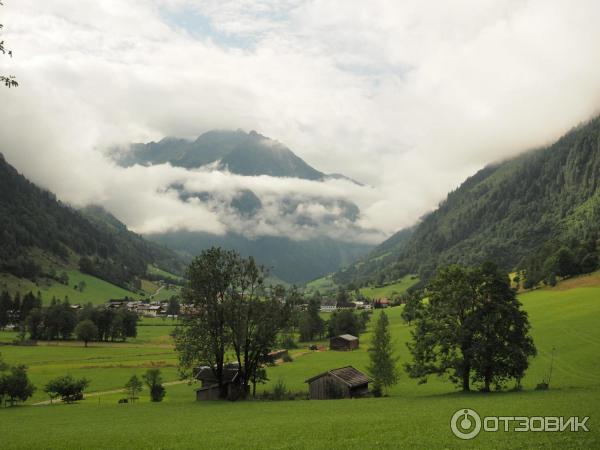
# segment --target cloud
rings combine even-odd
[[[3,8],[3,38],[14,52],[14,58],[0,57],[0,73],[15,73],[21,85],[18,89],[0,89],[0,149],[19,170],[72,204],[101,203],[136,230],[145,232],[182,228],[220,233],[232,230],[253,234],[292,234],[306,239],[318,233],[373,241],[414,222],[469,175],[486,164],[552,141],[576,124],[597,113],[600,100],[600,5],[597,1],[487,0],[446,2],[329,0],[318,1],[193,0],[55,0],[48,2],[23,0],[7,2]],[[256,130],[287,145],[320,171],[342,173],[370,185],[363,188],[339,181],[320,183],[265,177],[242,177],[207,171],[187,171],[168,166],[119,168],[103,156],[110,146],[174,136],[191,138],[213,128]],[[236,189],[251,189],[263,202],[261,216],[242,219],[227,206]],[[362,209],[357,220],[334,222],[326,209],[339,207],[340,200],[353,201]],[[186,184],[186,188],[213,192],[213,204],[181,198],[169,187],[174,183]],[[281,201],[296,195],[298,206],[291,218],[281,214]]]

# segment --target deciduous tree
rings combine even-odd
[[[138,375],[133,375],[128,381],[125,385],[125,389],[127,390],[129,397],[132,403],[137,399],[137,395],[141,392],[143,388],[143,384],[141,380],[136,376]]]
[[[91,320],[87,319],[78,323],[75,329],[75,334],[79,340],[83,341],[86,348],[89,342],[97,339],[98,335],[98,329],[94,323]]]

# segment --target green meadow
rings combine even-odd
[[[393,297],[403,294],[409,288],[419,282],[418,276],[413,275],[406,275],[401,279],[394,283],[379,287],[365,287],[360,289],[360,293],[367,298],[371,299],[386,298],[390,299]]]
[[[49,304],[53,296],[62,301],[66,296],[72,304],[84,304],[90,302],[94,304],[103,304],[108,300],[114,298],[121,298],[128,297],[137,299],[143,297],[142,295],[119,287],[95,277],[80,272],[76,270],[65,270],[69,278],[69,285],[64,285],[54,280],[44,279],[34,282],[28,280],[17,278],[9,274],[0,274],[0,290],[7,290],[12,294],[19,292],[22,294],[32,291],[35,295],[39,290],[45,304]],[[86,283],[83,292],[76,288],[80,282]]]
[[[86,400],[73,405],[32,405],[46,399],[40,390],[26,406],[0,409],[2,448],[399,448],[598,448],[600,444],[600,283],[585,277],[567,281],[552,289],[542,289],[521,294],[520,299],[530,316],[532,331],[538,351],[523,382],[523,391],[461,394],[446,378],[433,378],[422,386],[403,373],[398,384],[383,398],[319,401],[300,400],[277,402],[256,401],[238,402],[195,402],[194,386],[183,383],[167,385],[167,396],[161,404],[149,403],[147,391],[142,392],[140,401],[132,405],[116,404],[122,393],[100,393],[120,389],[133,373],[142,373],[149,367],[161,367],[166,382],[177,382],[176,358],[168,338],[175,322],[158,319],[143,319],[136,339],[123,343],[96,344],[86,349],[78,342],[21,347],[2,344],[0,351],[7,362],[28,364],[32,381],[40,388],[50,377],[66,373],[89,378],[92,382]],[[482,416],[589,416],[587,433],[555,432],[483,432],[471,441],[458,440],[450,431],[449,422],[453,412],[463,408],[472,408]],[[307,391],[305,379],[329,369],[350,364],[362,370],[367,367],[370,336],[369,331],[361,336],[360,349],[352,352],[309,351],[306,346],[292,350],[293,361],[268,369],[269,382],[257,390],[269,389],[281,379],[291,391]],[[401,307],[387,309],[401,364],[408,360],[407,342],[411,328],[401,320]],[[535,387],[547,374],[554,359],[550,391],[536,391]],[[0,342],[7,339],[5,332],[0,334]],[[44,433],[34,432],[43,426]]]

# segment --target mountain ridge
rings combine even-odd
[[[597,266],[600,226],[600,117],[596,117],[570,131],[552,144],[485,167],[467,179],[456,189],[450,192],[437,209],[423,218],[399,247],[391,249],[381,262],[370,257],[337,273],[334,278],[340,283],[389,282],[409,273],[418,273],[421,279],[427,280],[440,265],[454,263],[477,264],[490,259],[504,269],[522,271],[531,286],[545,279],[550,280],[560,272],[556,261],[562,248],[566,248],[582,271]],[[371,251],[371,255],[386,253],[385,242]],[[407,230],[401,230],[387,241],[397,239]]]
[[[144,165],[151,165],[169,163],[174,166],[192,169],[213,165],[220,170],[226,170],[235,174],[249,176],[266,175],[278,177],[288,177],[319,181],[342,179],[361,185],[358,181],[339,173],[328,174],[320,171],[311,166],[286,146],[253,130],[247,133],[240,129],[234,130],[210,130],[191,140],[174,137],[166,137],[157,142],[131,144],[127,152],[113,154],[113,158],[121,165],[126,167],[137,164]]]

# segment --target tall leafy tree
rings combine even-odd
[[[3,291],[0,295],[0,330],[4,329],[8,325],[11,323],[11,317],[13,302],[12,304],[12,299],[8,291]]]
[[[9,88],[18,86],[18,83],[13,75],[10,76],[0,75],[0,83],[4,85]],[[0,40],[0,52],[4,55],[8,54],[9,57],[12,57],[12,51],[5,48],[5,44],[3,40]],[[0,24],[0,31],[3,27],[3,24]],[[1,0],[0,2],[0,6],[4,6]]]
[[[503,274],[492,264],[485,264],[479,268],[467,268],[456,265],[441,268],[425,290],[429,300],[423,307],[412,334],[412,341],[408,344],[414,361],[406,365],[410,376],[425,382],[428,376],[434,374],[448,374],[451,380],[459,383],[464,391],[469,391],[471,379],[483,383],[483,389],[489,389],[491,383],[499,384],[512,377],[518,381],[523,375],[528,365],[528,358],[536,353],[530,334],[527,315],[521,309],[507,275]]]
[[[234,252],[224,250],[220,248],[211,248],[204,251],[192,261],[187,270],[188,285],[183,291],[184,302],[192,307],[184,316],[182,323],[174,332],[175,346],[179,354],[180,368],[184,374],[197,367],[204,365],[211,367],[220,389],[220,394],[223,399],[226,395],[226,389],[223,379],[223,369],[225,361],[225,353],[232,340],[226,323],[225,302],[227,295],[231,293],[233,279],[236,272],[237,256]]]
[[[529,333],[530,327],[527,313],[521,309],[521,303],[517,300],[515,290],[511,288],[510,283],[506,275],[499,272],[493,264],[484,264],[479,271],[479,287],[478,292],[481,302],[474,314],[474,321],[477,325],[474,330],[472,356],[473,380],[483,383],[483,390],[489,392],[492,384],[498,387],[502,386],[506,380],[513,379],[519,384],[528,366],[528,357],[536,355],[536,349]]]
[[[328,322],[328,330],[330,338],[341,334],[350,334],[358,337],[363,327],[363,320],[351,310],[345,309],[347,310],[340,310],[332,313]]]
[[[249,388],[264,360],[275,344],[279,332],[287,321],[289,310],[280,298],[266,295],[263,286],[265,271],[252,258],[242,259],[237,253],[217,248],[212,248],[205,251],[192,262],[188,270],[189,285],[184,291],[183,295],[186,303],[192,305],[185,313],[181,324],[174,333],[176,348],[179,354],[180,367],[185,374],[196,367],[205,365],[211,367],[220,389],[221,398],[227,397],[227,391],[223,376],[223,370],[226,352],[230,349],[238,363],[238,374],[239,392],[243,398],[248,394]]]
[[[368,371],[372,377],[374,382],[374,394],[380,397],[382,390],[386,391],[391,386],[397,383],[399,375],[399,371],[397,365],[398,358],[394,355],[394,350],[391,335],[389,328],[389,320],[385,312],[381,312],[376,324],[372,341],[371,346],[368,351],[370,360]]]
[[[299,323],[300,339],[302,341],[311,341],[317,337],[323,336],[324,328],[324,321],[320,316],[320,296],[318,293],[309,299],[306,311],[301,314]]]
[[[282,302],[277,299],[264,296],[263,284],[265,273],[264,268],[257,265],[255,260],[251,257],[246,259],[238,258],[233,284],[225,303],[226,321],[231,338],[231,344],[239,366],[239,372],[238,381],[240,385],[240,395],[245,398],[248,394],[250,385],[256,378],[257,372],[276,343],[278,335],[286,321],[286,310]]]
[[[413,321],[419,317],[420,311],[422,307],[422,293],[423,292],[419,291],[408,293],[405,297],[405,302],[404,307],[401,314],[402,319],[410,325]]]
[[[86,319],[79,322],[75,328],[75,334],[78,339],[84,342],[84,346],[87,347],[89,342],[97,339],[98,335],[98,328],[90,319]]]
[[[0,397],[6,397],[11,405],[12,406],[19,401],[23,402],[33,395],[33,394],[36,389],[29,379],[26,366],[22,365],[10,367],[8,372],[0,376]]]

